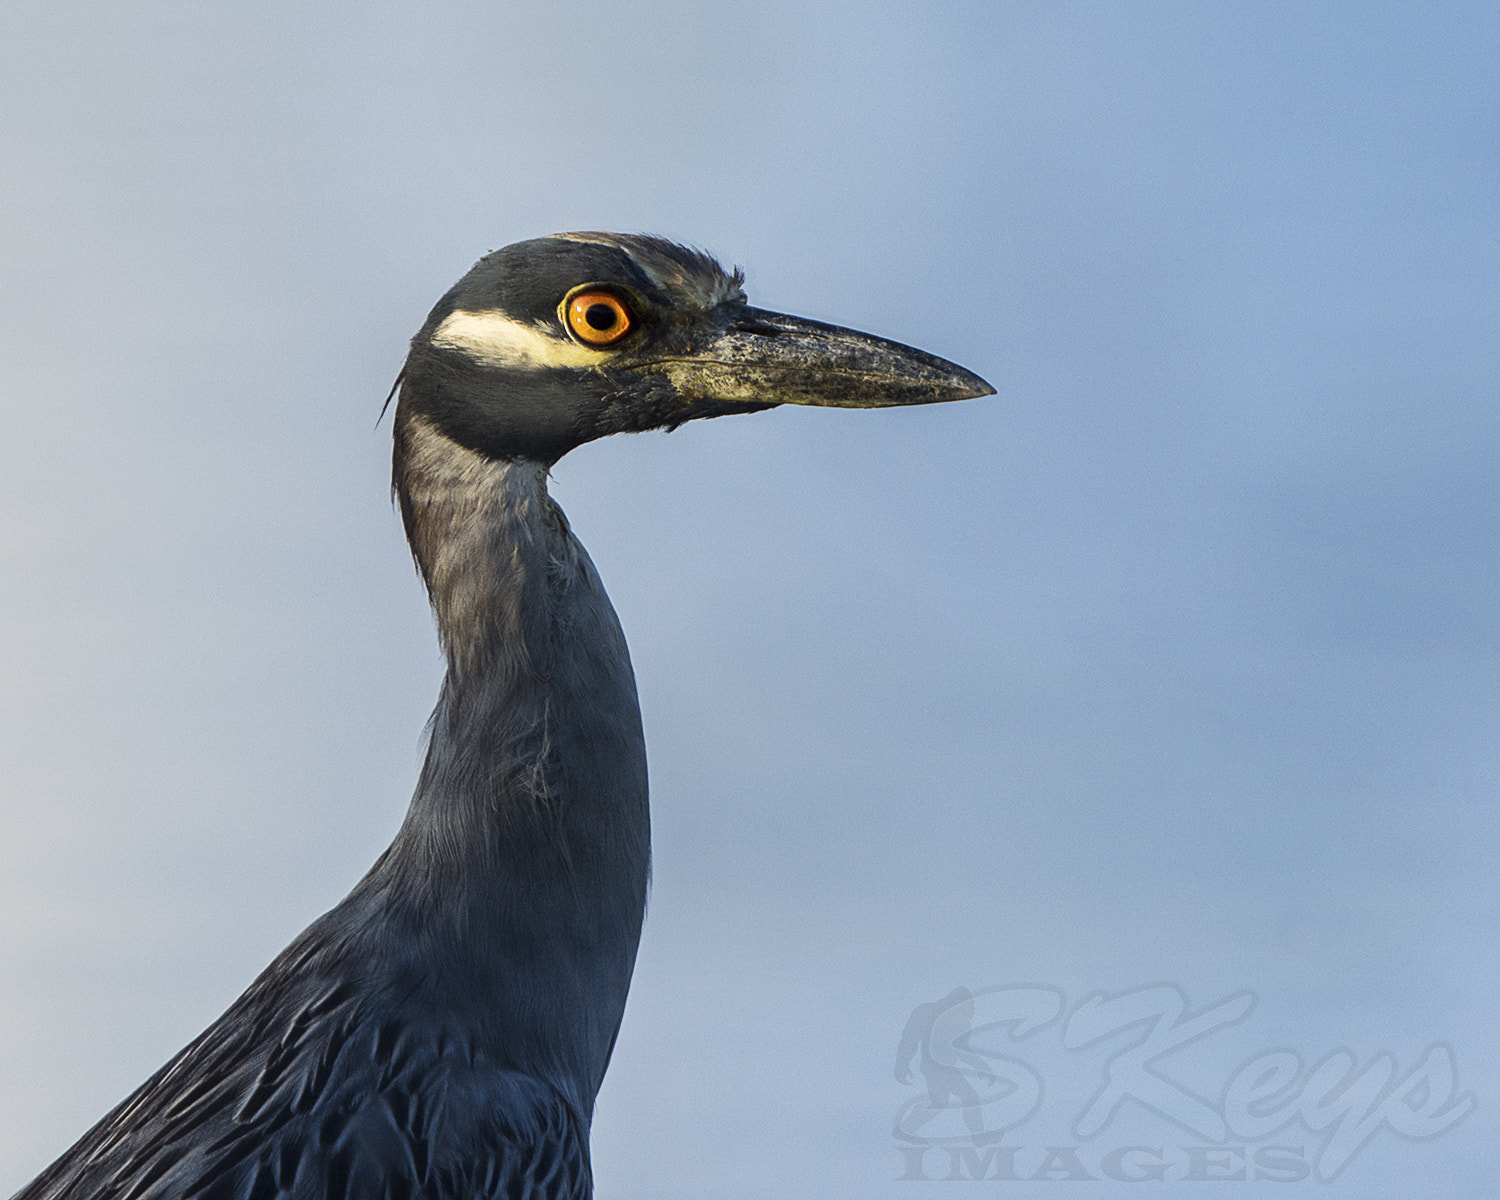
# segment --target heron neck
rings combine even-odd
[[[427,756],[408,816],[380,868],[383,894],[432,952],[444,1004],[464,1005],[516,1066],[572,1075],[591,1106],[622,1012],[643,916],[649,859],[644,743],[628,653],[617,621],[592,565],[548,495],[541,463],[492,461],[463,449],[414,417],[397,434],[396,488],[415,557],[429,589],[448,668],[431,725]]]

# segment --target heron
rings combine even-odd
[[[486,255],[437,303],[414,338],[394,389],[392,491],[433,611],[446,666],[413,799],[393,842],[345,899],[301,933],[223,1014],[17,1195],[16,1200],[584,1200],[593,1192],[588,1140],[593,1108],[620,1026],[645,911],[650,860],[646,751],[632,668],[621,627],[591,561],[547,489],[548,470],[571,449],[609,434],[675,428],[689,421],[792,404],[863,408],[932,403],[994,394],[984,379],[934,355],[868,334],[749,306],[742,276],[707,254],[657,237],[583,232],[522,241]]]

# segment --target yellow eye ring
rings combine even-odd
[[[564,315],[566,325],[571,335],[579,341],[591,347],[607,347],[620,342],[632,329],[635,323],[632,311],[616,293],[596,288],[579,291],[566,302]]]

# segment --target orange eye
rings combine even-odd
[[[566,322],[569,330],[574,337],[589,346],[604,347],[617,343],[629,333],[634,324],[631,311],[619,297],[611,292],[596,289],[583,291],[571,298],[566,307]]]

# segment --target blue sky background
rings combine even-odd
[[[745,266],[753,303],[876,331],[962,362],[1000,389],[982,402],[895,412],[784,410],[585,446],[556,467],[554,490],[607,582],[635,654],[651,756],[657,876],[636,982],[594,1129],[599,1197],[942,1197],[956,1184],[897,1182],[895,1045],[912,1007],[963,985],[1047,984],[1068,1001],[1167,981],[1201,1008],[1248,988],[1258,1004],[1239,1026],[1164,1067],[1210,1098],[1247,1057],[1274,1047],[1412,1065],[1445,1042],[1476,1110],[1436,1139],[1374,1137],[1321,1196],[1492,1195],[1500,1156],[1496,951],[1500,687],[1500,10],[1490,3],[446,4],[8,3],[0,15],[0,406],[0,1196],[23,1184],[228,1004],[282,945],[349,888],[392,836],[409,795],[440,670],[430,622],[388,499],[388,428],[374,422],[411,334],[446,287],[487,249],[559,229],[604,228],[669,234]],[[1011,1142],[1064,1144],[1104,1058],[1056,1052],[1038,1119]],[[1222,1195],[1224,1185],[1156,1183],[1152,1195]],[[1146,1123],[1147,1144],[1194,1145],[1192,1134]]]

